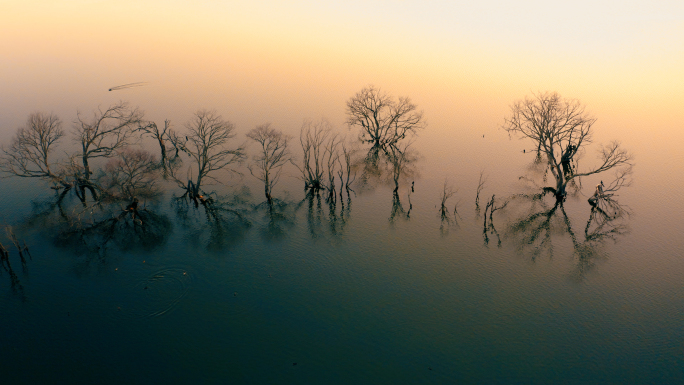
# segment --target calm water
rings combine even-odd
[[[493,193],[500,199],[529,190],[517,178],[525,173],[531,158],[522,154],[524,144],[494,129],[485,136],[441,138],[424,132],[415,143],[422,156],[411,197],[408,180],[401,183],[399,207],[388,185],[362,189],[331,206],[322,199],[303,200],[300,181],[286,177],[274,193],[285,202],[274,217],[266,214],[259,185],[249,175],[215,188],[241,217],[226,212],[219,226],[200,209],[174,204],[173,195],[182,192],[172,186],[159,201],[145,202],[154,231],[141,236],[124,223],[112,231],[112,238],[63,236],[67,230],[56,212],[40,216],[51,196],[49,188],[37,181],[2,179],[0,220],[29,245],[32,258],[23,269],[14,248],[10,257],[16,282],[5,269],[0,272],[0,369],[4,383],[458,383],[675,383],[684,381],[684,268],[680,190],[670,186],[659,159],[682,160],[674,144],[665,143],[659,153],[625,134],[626,146],[636,154],[635,184],[620,192],[620,203],[628,205],[632,214],[615,224],[619,231],[603,236],[585,230],[591,212],[586,200],[598,180],[587,178],[582,194],[565,202],[565,214],[553,213],[547,230],[537,231],[548,243],[528,243],[539,227],[517,228],[513,225],[533,213],[550,210],[520,198],[494,214],[494,229],[483,234],[483,216],[475,211],[475,195],[480,169],[489,176],[480,201],[483,206]],[[458,201],[458,216],[449,224],[441,223],[438,208],[444,178],[459,191],[449,201],[450,210]],[[81,218],[86,224],[112,214],[85,212]]]

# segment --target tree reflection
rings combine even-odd
[[[255,211],[262,214],[262,216],[264,223],[261,227],[261,234],[264,239],[271,241],[283,239],[286,235],[288,230],[294,226],[295,222],[294,212],[292,209],[292,204],[276,198],[272,198],[270,202],[268,201],[261,203],[255,207]]]
[[[410,220],[410,215],[412,208],[412,204],[410,200],[410,192],[408,198],[408,210],[404,209],[404,207],[401,202],[400,198],[397,192],[393,192],[392,207],[389,219],[390,224],[394,224],[397,219]]]
[[[618,237],[628,232],[626,220],[630,213],[628,208],[617,201],[615,195],[608,197],[604,196],[599,198],[596,204],[589,207],[589,216],[584,227],[578,230],[565,208],[559,201],[553,198],[553,204],[549,204],[545,198],[546,194],[554,196],[552,192],[535,194],[521,194],[513,196],[503,204],[497,206],[493,197],[491,201],[495,210],[489,209],[489,217],[485,212],[484,233],[485,243],[489,242],[488,235],[495,234],[500,245],[501,240],[494,224],[493,212],[508,205],[511,211],[523,212],[507,223],[505,235],[514,240],[519,250],[530,257],[533,262],[539,257],[545,255],[552,259],[554,252],[554,244],[569,240],[572,245],[575,264],[574,277],[580,279],[590,270],[601,256],[601,246],[608,240],[617,241]]]
[[[127,205],[123,206],[119,203],[107,203],[101,202],[89,207],[85,207],[60,200],[50,200],[34,204],[33,211],[26,224],[29,227],[38,229],[46,238],[51,239],[56,246],[68,249],[77,255],[85,255],[87,264],[94,258],[98,258],[101,262],[105,262],[108,250],[115,248],[122,251],[142,250],[147,251],[154,250],[165,243],[172,230],[171,220],[142,204],[134,197]]]
[[[186,230],[192,242],[198,245],[204,245],[209,251],[220,251],[231,248],[243,240],[247,231],[252,225],[249,216],[251,209],[248,199],[251,192],[245,187],[231,197],[207,196],[199,201],[188,199],[186,195],[172,199],[172,204],[182,227]],[[199,216],[205,220],[197,220]]]
[[[445,179],[442,192],[440,206],[440,220],[441,218],[440,231],[442,235],[448,234],[449,227],[453,224],[458,225],[456,218],[459,217],[458,212],[458,205],[460,201],[455,204],[453,211],[453,215],[447,207],[447,202],[452,196],[456,194],[457,190],[455,190],[453,186],[449,184],[448,179]]]
[[[501,247],[501,238],[494,224],[493,216],[494,212],[500,210],[505,209],[509,202],[509,200],[506,200],[497,206],[495,195],[492,195],[491,199],[487,203],[485,207],[484,215],[483,234],[485,246],[489,244],[489,235],[495,236],[497,240],[497,247]]]
[[[412,141],[384,148],[372,147],[362,159],[358,160],[354,168],[362,171],[359,180],[361,189],[371,190],[380,185],[387,185],[392,187],[392,206],[389,221],[392,225],[398,219],[409,219],[412,210],[411,195],[414,190],[414,178],[418,177],[417,162],[420,156],[411,147]],[[399,192],[400,185],[408,185],[409,180],[411,184],[408,188],[407,199],[408,209],[402,203]]]
[[[0,265],[5,272],[9,275],[10,281],[10,286],[13,294],[19,296],[22,301],[26,300],[23,286],[18,276],[11,265],[10,258],[10,247],[0,242]],[[5,226],[5,232],[8,240],[7,245],[12,244],[15,246],[20,262],[21,262],[22,272],[25,277],[28,273],[26,257],[32,258],[25,242],[22,244],[14,233],[11,226]]]
[[[336,199],[326,199],[325,204],[321,194],[309,191],[303,200],[296,206],[295,211],[297,211],[303,207],[306,209],[305,213],[307,228],[309,233],[312,238],[321,238],[328,235],[336,238],[344,234],[351,213],[352,201],[351,196],[348,192],[346,200],[342,199],[344,195],[340,194],[339,201]]]

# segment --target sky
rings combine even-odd
[[[342,128],[346,101],[364,86],[373,84],[395,96],[408,96],[425,111],[433,142],[453,132],[497,132],[512,102],[538,91],[556,91],[565,97],[579,99],[602,124],[644,141],[648,130],[668,132],[682,139],[684,111],[684,1],[478,1],[217,1],[66,1],[0,0],[0,142],[6,142],[31,111],[55,111],[69,126],[78,112],[86,113],[124,99],[146,111],[148,118],[182,125],[199,108],[215,109],[245,131],[266,121],[294,133],[305,119],[325,118]],[[145,87],[107,92],[116,85],[145,81]]]

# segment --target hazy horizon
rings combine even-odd
[[[479,130],[499,124],[509,104],[535,91],[558,91],[562,96],[580,99],[601,122],[633,128],[644,125],[673,129],[682,128],[684,68],[684,7],[683,3],[634,1],[616,6],[584,2],[558,6],[534,1],[513,5],[491,1],[476,5],[445,2],[418,3],[409,1],[337,2],[322,4],[314,2],[201,2],[194,5],[153,1],[139,2],[71,1],[66,3],[10,1],[1,6],[0,43],[4,58],[0,66],[3,92],[0,122],[3,142],[32,110],[54,111],[66,122],[73,122],[77,108],[84,112],[124,99],[146,111],[155,120],[168,118],[180,125],[198,108],[215,109],[245,131],[267,120],[281,126],[299,125],[304,118],[328,117],[337,126],[343,122],[344,102],[365,85],[374,84],[392,94],[409,96],[425,110],[432,130],[443,130],[453,123]],[[112,86],[147,81],[146,87],[108,92]]]

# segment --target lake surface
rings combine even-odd
[[[492,127],[484,135],[454,127],[452,136],[431,134],[429,127],[415,140],[420,174],[402,181],[396,202],[390,185],[359,186],[332,205],[322,197],[306,199],[293,167],[273,193],[282,203],[269,217],[258,182],[248,174],[213,187],[229,209],[217,222],[203,210],[174,200],[183,191],[170,184],[159,200],[144,202],[153,231],[141,235],[129,221],[102,236],[78,236],[49,207],[51,192],[43,182],[14,179],[1,180],[0,220],[29,245],[31,257],[23,269],[15,249],[8,246],[15,279],[5,270],[0,271],[0,368],[4,383],[460,383],[678,383],[684,381],[684,242],[681,237],[682,183],[677,167],[681,164],[680,140],[662,141],[658,151],[636,134],[612,130],[601,136],[620,138],[635,155],[634,185],[620,190],[619,202],[629,207],[630,215],[597,231],[586,200],[601,177],[585,179],[580,195],[567,199],[563,212],[554,212],[546,228],[534,221],[526,228],[514,225],[533,212],[547,212],[553,205],[549,197],[545,206],[520,198],[493,214],[493,227],[484,232],[484,206],[494,193],[499,201],[531,190],[517,178],[526,173],[533,156],[521,152],[528,145]],[[448,202],[450,212],[458,201],[458,214],[447,223],[440,220],[439,205],[445,177],[457,192]],[[120,212],[121,206],[90,214],[82,209],[81,222],[88,224]],[[489,177],[480,198],[481,212],[475,211],[475,196],[481,169]],[[587,152],[585,164],[593,162],[593,153]]]

